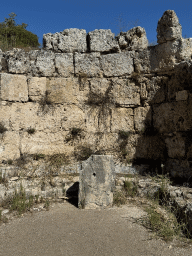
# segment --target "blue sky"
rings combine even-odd
[[[17,13],[16,22],[17,24],[26,23],[28,24],[27,30],[31,31],[39,37],[39,42],[42,43],[43,34],[60,32],[68,28],[75,28],[84,29],[88,32],[97,29],[110,29],[116,36],[121,30],[126,31],[137,25],[145,28],[148,40],[152,42],[156,41],[156,30],[158,21],[165,11],[169,9],[175,11],[182,26],[183,36],[192,37],[192,0],[143,0],[134,0],[130,1],[126,0],[59,0],[32,0],[1,0],[0,7],[0,22],[3,22],[5,17],[9,18],[8,14],[12,12]]]

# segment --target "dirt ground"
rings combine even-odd
[[[64,203],[56,203],[51,206],[49,211],[43,211],[31,214],[26,214],[22,217],[13,219],[7,223],[0,226],[0,256],[32,256],[36,255],[41,256],[75,256],[79,255],[86,256],[98,255],[107,256],[170,256],[174,255],[185,256],[192,256],[192,247],[190,244],[185,248],[176,246],[176,241],[167,243],[159,239],[151,238],[151,233],[139,224],[135,222],[135,218],[140,218],[146,214],[140,207],[129,204],[123,206],[119,208],[117,207],[99,210],[80,210],[73,205],[65,201]]]

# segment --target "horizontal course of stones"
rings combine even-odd
[[[86,30],[72,29],[67,29],[59,33],[44,35],[44,49],[26,52],[20,49],[15,49],[5,52],[0,52],[0,122],[7,130],[0,134],[0,161],[14,160],[26,154],[53,154],[64,153],[72,157],[75,152],[81,151],[82,146],[91,148],[93,152],[102,152],[108,154],[112,154],[117,157],[122,153],[124,160],[131,161],[139,160],[151,162],[154,168],[159,167],[163,163],[172,176],[190,178],[192,173],[191,168],[191,131],[192,127],[191,110],[191,71],[192,39],[183,39],[181,33],[181,26],[175,13],[169,10],[165,12],[158,23],[157,32],[158,45],[149,47],[145,31],[142,27],[137,27],[125,32],[121,32],[116,38],[110,30],[96,30],[86,34]],[[79,128],[82,132],[74,137],[70,137],[72,128]],[[120,131],[130,132],[128,137],[123,139],[120,135]],[[33,134],[28,133],[29,129],[36,129]],[[154,161],[158,161],[158,165]]]

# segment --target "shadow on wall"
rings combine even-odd
[[[162,74],[153,78],[159,83],[153,83],[153,87],[157,89],[152,99],[148,101],[144,99],[143,104],[148,103],[150,107],[143,107],[143,113],[148,108],[150,109],[146,114],[141,124],[136,125],[137,134],[135,140],[137,141],[135,151],[133,158],[133,165],[142,164],[148,165],[151,172],[162,173],[169,173],[172,178],[177,182],[182,183],[186,180],[189,184],[192,180],[192,105],[191,101],[192,91],[192,63],[185,61],[176,65],[170,74]],[[150,88],[150,81],[146,81],[146,87]]]

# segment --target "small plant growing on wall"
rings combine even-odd
[[[53,107],[53,105],[50,99],[49,98],[49,91],[46,91],[44,96],[43,96],[39,102],[40,107],[42,112],[47,113],[48,109],[47,107]]]
[[[34,134],[36,130],[34,129],[36,128],[28,128],[27,130],[28,134]]]
[[[78,146],[74,152],[74,154],[76,158],[78,161],[82,161],[86,160],[94,153],[90,146],[88,145],[81,145],[79,146]]]
[[[80,128],[75,127],[71,128],[69,133],[67,137],[66,138],[67,143],[68,142],[75,139],[79,136],[81,136],[82,130],[81,128]]]
[[[7,131],[7,128],[2,124],[4,123],[0,123],[0,134],[2,134]]]

